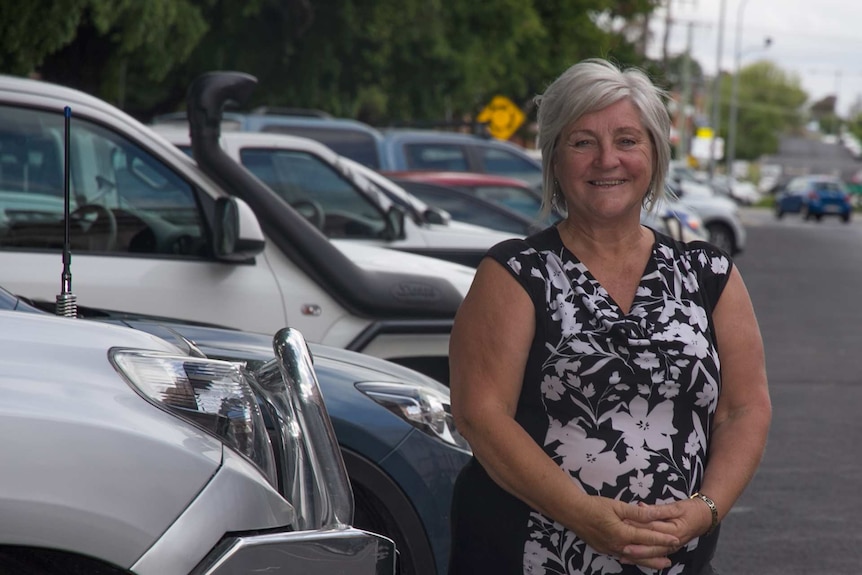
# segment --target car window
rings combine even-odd
[[[503,231],[523,235],[527,235],[529,227],[526,223],[502,213],[487,209],[483,202],[464,194],[453,194],[444,188],[403,180],[399,180],[396,182],[428,205],[444,210],[450,214],[454,220]]]
[[[527,181],[532,184],[541,180],[541,168],[537,165],[529,160],[509,151],[496,148],[486,147],[481,147],[481,155],[485,173],[518,178]]]
[[[509,186],[476,186],[471,189],[477,196],[481,198],[503,206],[516,211],[530,217],[536,217],[539,213],[541,209],[541,200],[538,196],[527,190],[520,188]]]
[[[835,181],[816,181],[811,184],[812,188],[821,193],[834,194],[846,194],[847,190],[842,183]]]
[[[386,221],[382,210],[329,164],[312,154],[303,151],[268,148],[244,148],[240,153],[241,163],[258,178],[318,227],[330,238],[380,238],[386,230]]]
[[[461,146],[449,144],[415,143],[407,143],[404,147],[408,169],[421,170],[448,171],[468,171],[468,162],[465,151]]]
[[[204,257],[211,253],[200,210],[191,186],[173,171],[137,145],[106,129],[82,119],[72,119],[69,135],[69,183],[71,219],[70,239],[73,252],[160,254],[187,257]],[[61,114],[0,106],[0,248],[61,249],[65,240],[64,209],[64,156],[65,120]]]
[[[373,169],[380,169],[380,160],[376,140],[369,134],[347,128],[336,129],[311,126],[282,125],[274,123],[265,125],[261,130],[263,132],[287,134],[312,139],[324,144],[340,155],[350,158]]]

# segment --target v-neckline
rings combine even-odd
[[[655,255],[659,245],[659,240],[657,232],[651,228],[643,226],[653,234],[653,241],[649,256],[645,264],[638,281],[633,298],[628,310],[624,310],[612,296],[605,287],[593,274],[585,263],[573,252],[567,247],[557,226],[553,226],[556,232],[558,240],[564,252],[581,268],[583,274],[594,286],[598,290],[603,294],[609,306],[613,307],[619,314],[620,319],[625,319],[629,317],[633,309],[637,308],[638,295],[647,277],[656,271]]]

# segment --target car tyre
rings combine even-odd
[[[735,246],[735,238],[732,229],[723,223],[717,222],[710,222],[706,227],[710,243],[721,249],[729,254],[733,254]]]

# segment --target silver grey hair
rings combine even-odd
[[[542,217],[546,217],[554,206],[565,214],[565,205],[556,206],[558,190],[552,166],[560,134],[565,128],[585,115],[607,107],[627,97],[639,112],[643,125],[651,140],[653,155],[653,169],[649,189],[645,191],[644,204],[650,211],[665,195],[665,181],[669,167],[671,153],[669,140],[671,123],[665,104],[666,93],[652,83],[644,72],[636,68],[621,69],[612,63],[602,59],[587,59],[571,66],[549,85],[543,94],[534,98],[538,108],[538,143],[542,153],[543,185]]]

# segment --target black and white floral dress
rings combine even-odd
[[[711,312],[729,278],[732,262],[725,253],[705,242],[683,244],[655,231],[655,244],[628,315],[623,312],[587,269],[564,245],[555,226],[530,237],[502,242],[487,254],[508,269],[530,296],[536,309],[536,334],[529,354],[516,419],[585,492],[631,503],[644,502],[652,504],[685,499],[698,490],[708,455],[711,423],[721,386],[719,358],[711,323]],[[620,563],[612,557],[597,553],[565,527],[533,510],[497,486],[474,458],[458,477],[452,508],[452,551],[449,575],[474,574],[586,575],[660,573],[664,575],[698,574],[707,569],[717,541],[717,532],[694,540],[670,558],[674,564],[661,572]]]

